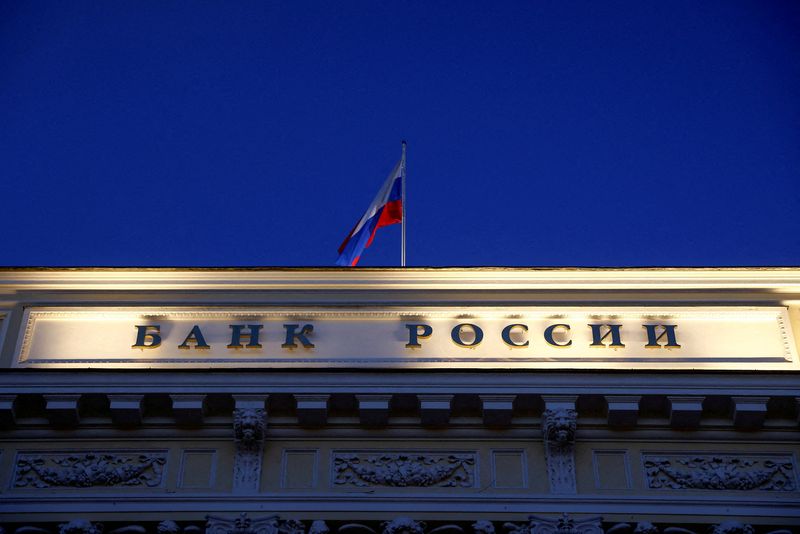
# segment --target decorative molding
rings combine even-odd
[[[352,289],[384,291],[388,289],[425,291],[450,288],[479,289],[486,287],[518,291],[529,290],[667,289],[676,290],[719,289],[748,289],[769,292],[776,290],[800,292],[800,270],[792,267],[770,268],[706,268],[553,268],[545,269],[494,267],[466,268],[386,268],[360,269],[357,273],[347,269],[293,268],[245,269],[225,268],[102,268],[91,267],[76,269],[0,269],[0,286],[5,291],[60,290],[193,290],[203,289],[228,291],[239,290],[293,289],[299,290]]]
[[[308,534],[330,534],[330,529],[324,520],[314,520],[308,530]]]
[[[399,451],[353,451],[353,452],[333,452],[333,484],[337,486],[354,486],[359,487],[376,486],[399,487],[474,487],[476,479],[475,472],[477,453],[426,451],[403,452]]]
[[[15,466],[14,479],[14,488],[75,488],[123,486],[144,486],[149,488],[160,487],[163,483],[163,472],[167,459],[167,451],[154,451],[126,452],[116,451],[72,452],[55,452],[18,453]]]
[[[544,518],[536,516],[529,516],[529,521],[527,524],[519,525],[512,523],[505,523],[504,526],[506,531],[510,534],[603,534],[603,531],[600,517],[595,517],[577,520],[573,519],[565,513],[560,518],[556,519]]]
[[[247,513],[243,513],[238,517],[233,519],[217,516],[206,516],[206,527],[205,534],[305,534],[305,527],[301,522],[294,520],[282,520],[276,515],[252,519],[248,517]]]
[[[258,491],[261,476],[263,444],[266,432],[266,410],[262,408],[238,408],[233,411],[233,424],[236,447],[234,466],[233,486],[235,491]]]
[[[635,527],[628,523],[618,523],[606,529],[605,534],[661,534],[662,530],[658,527],[647,521],[638,522]],[[755,534],[755,530],[751,525],[742,523],[737,521],[729,521],[708,526],[708,528],[700,530],[700,532],[708,532],[708,534]],[[672,534],[696,534],[696,532],[682,527],[665,527],[663,531]],[[779,530],[771,530],[766,534],[791,534],[791,531],[781,529]]]
[[[751,525],[742,523],[737,521],[729,521],[716,525],[714,525],[711,530],[711,534],[754,534],[755,530]]]
[[[81,519],[76,519],[59,525],[58,528],[59,534],[102,534],[104,528],[102,524],[98,523],[93,523],[89,521]]]
[[[647,521],[640,521],[634,526],[628,523],[618,523],[606,529],[605,534],[661,534],[660,528]],[[683,532],[683,530],[679,533],[675,534],[695,534],[688,531]]]
[[[569,407],[559,406],[553,409],[546,409],[543,414],[542,421],[542,427],[550,488],[552,493],[576,494],[576,483],[574,446],[577,418],[577,411]]]
[[[734,520],[717,523],[694,523],[690,525],[672,526],[668,523],[656,525],[644,520],[634,524],[624,522],[608,525],[603,529],[601,517],[574,519],[565,513],[554,519],[529,515],[528,523],[520,524],[507,522],[502,525],[507,534],[604,534],[695,534],[704,532],[708,534],[755,534],[756,530],[765,534],[791,534],[794,530],[773,525],[756,527]],[[245,512],[234,518],[206,515],[205,531],[193,521],[182,527],[173,520],[162,520],[155,529],[155,534],[266,534],[329,534],[331,530],[324,520],[318,519],[313,521],[307,531],[303,522],[291,519],[283,520],[277,515],[251,519]],[[380,522],[376,519],[363,523],[344,523],[339,519],[339,526],[334,528],[335,534],[465,534],[467,523],[449,523],[429,529],[425,522],[402,516]],[[83,519],[74,519],[66,523],[38,523],[42,526],[25,525],[15,528],[15,534],[104,534],[104,524]],[[112,530],[108,534],[145,534],[151,530],[139,524],[125,524]],[[479,520],[471,525],[473,534],[495,534],[495,526],[492,520]],[[5,533],[5,529],[0,525],[0,532]]]
[[[156,530],[157,534],[180,534],[181,530],[179,526],[175,521],[171,520],[165,520],[160,522],[157,526]]]
[[[653,489],[684,489],[758,491],[795,491],[797,486],[792,456],[780,455],[736,456],[727,454],[723,455],[643,455],[647,487]]]
[[[381,524],[381,534],[424,534],[426,527],[426,522],[416,521],[406,517],[399,517],[390,521],[386,521]]]

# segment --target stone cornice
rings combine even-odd
[[[454,372],[432,371],[368,371],[344,369],[338,372],[257,370],[212,371],[200,369],[175,371],[155,370],[93,371],[0,370],[0,393],[12,394],[125,393],[205,393],[212,392],[236,394],[283,393],[293,394],[336,393],[355,394],[381,392],[385,394],[487,394],[664,395],[741,395],[800,396],[797,373],[683,372],[544,372],[472,371]]]
[[[800,267],[778,267],[726,268],[400,268],[362,269],[316,268],[251,269],[242,268],[0,268],[0,295],[23,291],[173,291],[308,290],[326,291],[345,290],[509,290],[532,291],[542,290],[571,291],[622,290],[640,291],[657,290],[752,290],[773,294],[800,294]]]

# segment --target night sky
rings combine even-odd
[[[400,156],[401,140],[408,140],[408,265],[413,266],[633,266],[800,265],[800,2],[690,0],[663,2],[480,2],[155,2],[1,2],[0,13],[0,266],[333,266],[338,248]],[[381,229],[359,266],[399,265],[400,226]]]

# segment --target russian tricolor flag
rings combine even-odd
[[[359,260],[363,250],[371,244],[378,228],[402,222],[403,213],[402,206],[403,169],[401,160],[396,165],[389,176],[364,214],[354,227],[338,249],[339,257],[335,264],[342,266],[355,266]]]

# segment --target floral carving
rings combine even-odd
[[[605,532],[605,534],[660,534],[661,530],[656,526],[649,522],[645,521],[641,521],[637,523],[635,527],[628,523],[619,523],[609,528]]]
[[[314,520],[308,530],[308,534],[329,534],[330,530],[328,526],[325,521],[321,520]]]
[[[247,513],[243,513],[233,519],[224,517],[214,516],[206,516],[207,520],[205,534],[304,534],[305,528],[301,522],[294,520],[282,520],[276,515],[258,518],[252,518],[248,517]]]
[[[156,530],[158,534],[179,534],[181,530],[177,523],[171,520],[164,520],[159,523]]]
[[[551,519],[534,516],[529,516],[529,521],[527,524],[519,525],[512,523],[505,523],[504,527],[509,534],[603,534],[603,530],[601,524],[601,518],[597,517],[577,520],[573,519],[565,513],[557,519]]]
[[[132,454],[120,454],[109,452],[91,452],[82,454],[23,454],[18,457],[15,472],[15,487],[31,487],[35,488],[64,487],[83,488],[97,486],[137,486],[158,487],[162,482],[163,467],[166,462],[166,453]]]
[[[491,521],[485,520],[479,520],[471,525],[473,529],[474,534],[495,534],[495,530],[494,526]]]
[[[737,521],[729,521],[714,526],[711,530],[711,534],[754,534],[755,530],[751,525],[741,523]]]
[[[372,485],[395,487],[472,487],[474,483],[475,454],[400,453],[354,454],[335,454],[334,459],[334,485],[352,485],[362,487]]]
[[[103,530],[103,525],[98,523],[92,523],[88,521],[80,519],[76,519],[66,523],[60,524],[58,530],[59,534],[102,534]]]
[[[705,456],[660,457],[650,456],[643,459],[649,488],[659,489],[753,490],[776,491],[794,491],[796,487],[792,462],[789,457],[760,458],[756,457]]]
[[[418,522],[406,517],[399,517],[392,520],[382,523],[382,534],[424,534],[426,526],[424,522]]]

